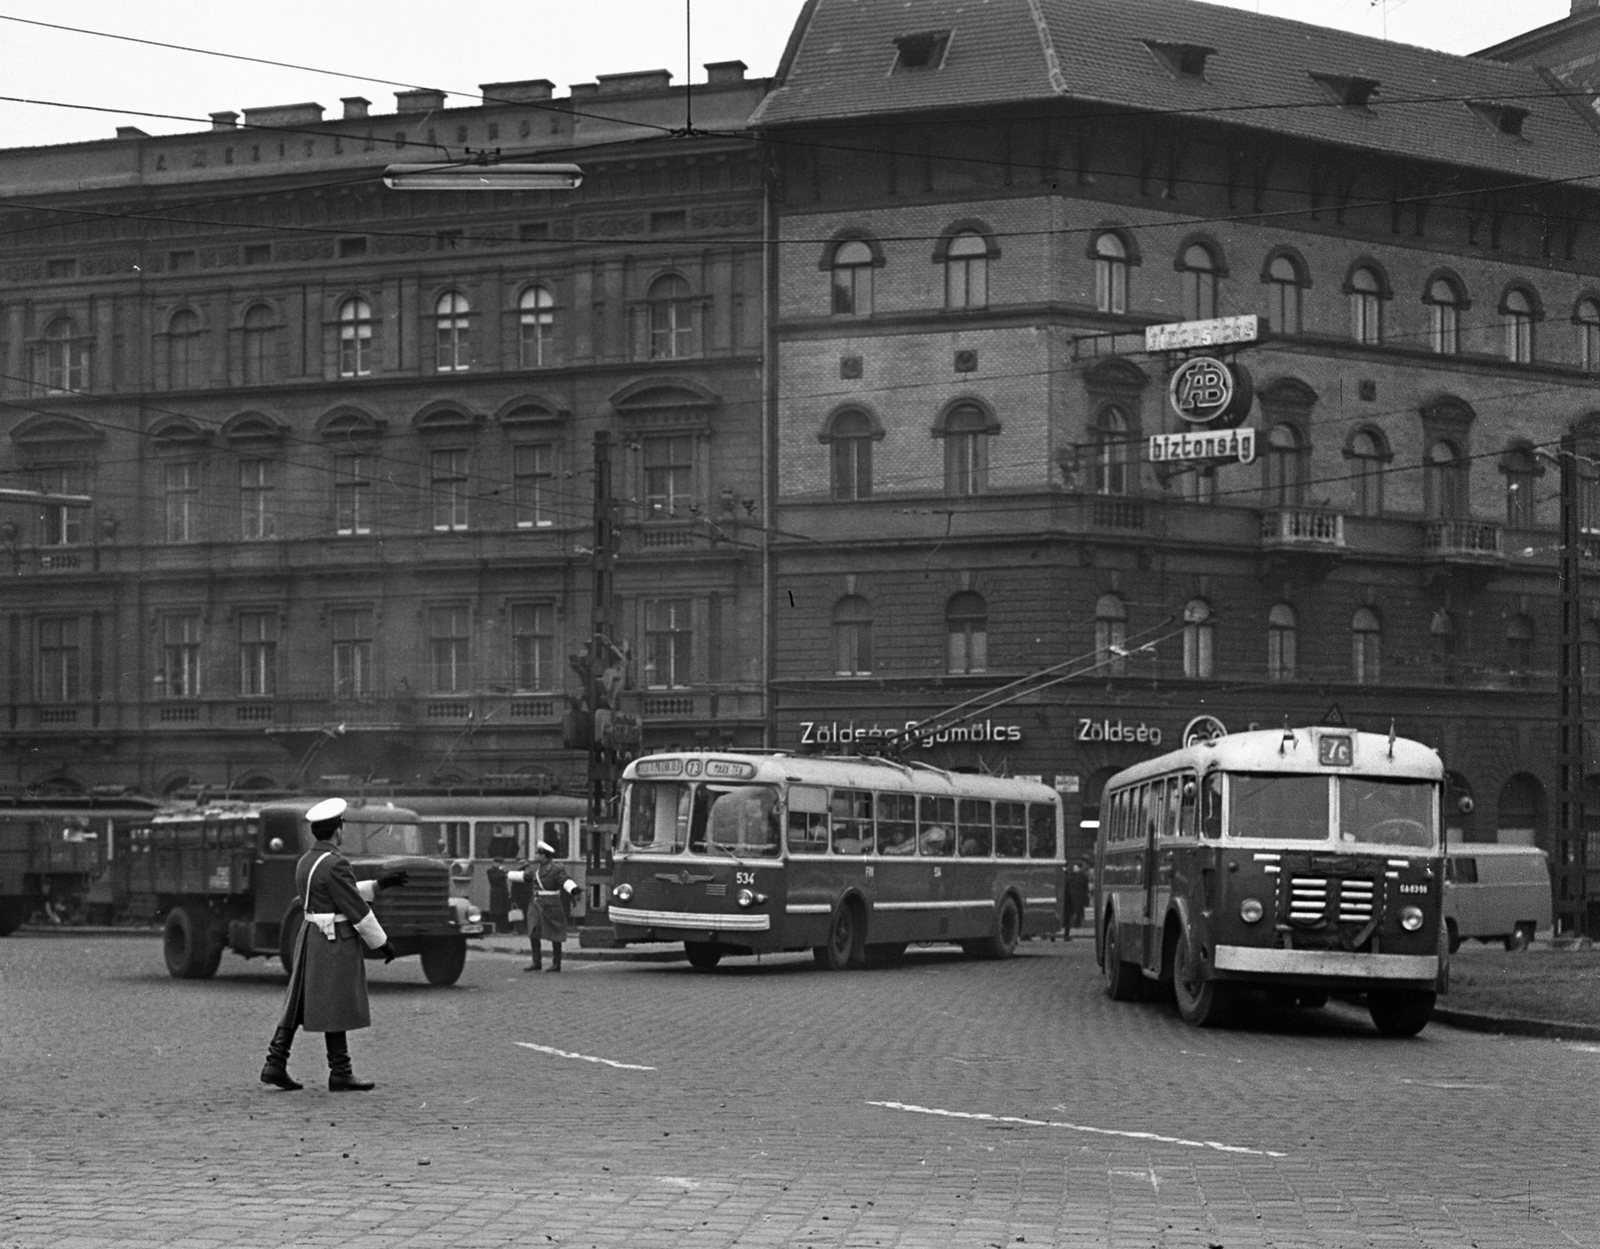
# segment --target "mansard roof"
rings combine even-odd
[[[1600,127],[1559,81],[1530,67],[1463,57],[1194,0],[919,0],[915,6],[881,0],[809,0],[789,41],[775,87],[754,114],[755,125],[768,127],[1059,100],[1112,112],[1177,112],[1249,129],[1424,161],[1443,162],[1525,178],[1578,178],[1591,175],[1600,145]],[[919,32],[949,33],[937,63],[907,68],[897,42]],[[1343,103],[1324,85],[1329,76],[1376,83],[1363,107]],[[1483,120],[1483,106],[1528,111],[1518,133],[1499,132]],[[1173,48],[1197,53],[1190,58],[1163,56]]]

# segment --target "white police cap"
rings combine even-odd
[[[309,824],[315,825],[333,820],[342,817],[348,808],[346,800],[339,798],[329,798],[317,803],[307,811],[305,817]]]
[[[556,853],[554,847],[543,841],[537,842],[536,852],[547,854],[553,857]]]

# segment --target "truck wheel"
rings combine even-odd
[[[286,974],[292,974],[295,947],[303,922],[303,907],[298,903],[294,903],[286,913],[280,927],[279,955],[281,964]]]
[[[1436,1001],[1436,993],[1430,990],[1373,989],[1368,992],[1369,1012],[1375,1025],[1383,1035],[1397,1037],[1411,1037],[1420,1032],[1428,1022]]]
[[[1108,997],[1118,1001],[1136,1001],[1144,997],[1144,979],[1139,964],[1122,961],[1117,931],[1117,925],[1114,919],[1108,917],[1103,942],[1103,971]]]
[[[184,979],[204,979],[212,977],[219,966],[222,949],[220,939],[208,912],[200,908],[188,905],[179,905],[170,912],[165,922],[163,934],[163,949],[166,965],[171,976]]]
[[[464,970],[467,954],[467,945],[465,937],[433,939],[423,946],[421,953],[421,963],[424,974],[429,983],[436,986],[447,986],[455,984]]]
[[[26,911],[26,903],[20,899],[0,900],[0,937],[11,935],[23,924]]]
[[[698,970],[710,970],[715,968],[721,960],[723,951],[717,944],[710,942],[685,942],[685,951],[687,959],[691,966]]]

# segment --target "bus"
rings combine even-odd
[[[970,957],[1008,958],[1020,939],[1059,932],[1064,868],[1060,800],[1053,790],[1034,781],[952,773],[928,765],[875,758],[687,751],[655,754],[632,761],[623,772],[620,823],[609,909],[618,944],[682,940],[691,966],[709,970],[724,956],[811,950],[818,966],[834,969],[895,962],[912,943],[958,943]]]
[[[1363,992],[1374,1024],[1386,1035],[1413,1036],[1426,1025],[1446,975],[1441,818],[1443,767],[1437,752],[1415,741],[1339,727],[1286,728],[1218,736],[1124,769],[1106,782],[1094,871],[1096,949],[1109,997],[1127,1001],[1168,985],[1186,1023],[1203,1027],[1226,1022],[1251,988],[1267,988],[1274,998],[1320,1007],[1331,992]]]
[[[452,893],[467,898],[498,931],[508,931],[516,922],[511,913],[526,910],[526,900],[507,889],[502,876],[489,870],[496,866],[515,866],[532,859],[540,840],[555,849],[555,858],[583,890],[574,900],[573,919],[581,924],[590,905],[598,908],[603,900],[589,896],[583,832],[586,827],[587,803],[584,798],[561,794],[494,795],[459,795],[402,796],[395,799],[418,813],[426,846],[450,862]]]

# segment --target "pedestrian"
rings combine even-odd
[[[1080,860],[1074,860],[1067,868],[1064,894],[1066,935],[1070,936],[1071,930],[1082,925],[1089,895],[1089,879],[1084,863]]]
[[[579,887],[559,864],[554,863],[555,849],[541,840],[536,846],[536,861],[531,865],[507,873],[507,880],[514,886],[526,880],[532,887],[532,896],[528,910],[528,929],[533,960],[525,971],[539,971],[542,966],[542,940],[550,940],[552,947],[552,972],[561,972],[563,944],[566,937],[571,900],[579,893]]]
[[[296,1028],[325,1033],[330,1091],[369,1091],[375,1084],[354,1078],[347,1042],[347,1032],[371,1026],[362,947],[380,951],[388,964],[397,954],[369,905],[377,890],[406,885],[409,874],[402,870],[383,872],[373,881],[357,881],[348,860],[339,852],[338,843],[347,802],[334,797],[315,804],[305,813],[315,842],[299,860],[296,870],[296,891],[303,903],[304,919],[295,944],[290,977],[279,1020],[260,1077],[261,1082],[289,1091],[304,1087],[289,1075],[287,1065]]]

